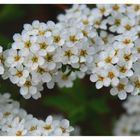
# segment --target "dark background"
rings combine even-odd
[[[96,90],[94,84],[89,81],[88,75],[85,79],[81,80],[76,80],[73,88],[65,89],[67,88],[60,89],[56,87],[52,90],[48,90],[44,84],[44,90],[42,93],[42,98],[38,100],[26,100],[19,94],[19,90],[17,86],[11,84],[9,80],[3,81],[1,78],[0,83],[0,89],[1,93],[10,92],[13,98],[21,103],[21,106],[27,110],[27,112],[32,114],[36,117],[40,119],[45,119],[46,115],[55,114],[62,115],[70,120],[73,126],[79,126],[81,129],[81,135],[91,136],[96,135],[100,136],[107,135],[112,135],[112,130],[115,122],[124,111],[121,106],[121,101],[116,97],[112,97],[109,92],[109,89],[105,88],[100,90]],[[37,19],[43,22],[47,22],[49,20],[54,20],[52,21],[57,22],[56,18],[59,13],[64,13],[65,9],[69,8],[73,5],[62,5],[58,4],[52,5],[47,5],[0,5],[0,44],[3,45],[4,49],[6,49],[10,46],[8,44],[12,42],[12,36],[16,33],[21,33],[24,23],[32,23],[32,21]],[[95,7],[95,5],[88,5],[91,7]]]

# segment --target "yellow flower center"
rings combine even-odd
[[[119,83],[117,87],[118,91],[120,91],[124,90],[125,85],[121,83]]]
[[[59,42],[61,39],[61,37],[59,36],[55,36],[54,35],[53,40],[55,43],[59,43]]]
[[[16,76],[21,77],[23,76],[23,71],[17,71],[16,74]]]
[[[115,75],[111,70],[109,73],[108,71],[108,76],[111,80],[112,79],[116,76]]]
[[[22,136],[22,131],[17,131],[16,134],[16,136]]]
[[[80,52],[80,56],[84,56],[84,58],[87,54],[87,51],[82,49]]]
[[[69,37],[69,40],[74,43],[77,41],[78,41],[78,40],[75,35],[73,35]]]

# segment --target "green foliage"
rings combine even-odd
[[[106,131],[105,128],[107,126],[103,126],[101,119],[103,114],[104,115],[105,115],[110,112],[110,109],[107,103],[107,99],[105,96],[101,97],[100,98],[96,96],[97,92],[95,88],[91,88],[89,91],[88,87],[83,84],[80,80],[76,80],[74,86],[71,88],[67,88],[59,89],[61,93],[53,96],[50,96],[44,99],[44,103],[47,107],[51,107],[49,106],[56,108],[62,112],[66,113],[68,117],[68,119],[70,119],[73,125],[85,125],[87,122],[89,117],[88,128],[89,126],[91,130],[85,131],[85,129],[81,127],[83,132],[86,135],[93,133],[99,135],[103,134],[106,135],[109,133],[107,129]]]
[[[0,22],[6,22],[15,20],[19,18],[24,15],[24,11],[21,9],[19,5],[3,5],[3,6],[0,10]]]
[[[8,42],[11,42],[11,39],[9,39],[3,35],[1,33],[0,35],[0,45],[1,45],[5,48],[3,49],[7,49],[11,47],[11,44]]]
[[[90,107],[95,111],[99,113],[108,113],[110,111],[109,106],[107,106],[106,100],[103,98],[99,99],[93,100],[94,101],[90,103]]]

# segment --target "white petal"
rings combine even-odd
[[[119,99],[121,100],[125,100],[127,97],[127,93],[126,92],[122,92],[118,94]]]
[[[20,90],[20,94],[24,96],[28,94],[28,88],[26,87],[21,87]]]
[[[96,74],[92,74],[90,77],[90,81],[95,82],[96,82],[98,78]]]
[[[103,82],[99,81],[97,81],[96,84],[95,84],[97,89],[99,89],[103,87]]]
[[[29,88],[29,92],[33,95],[37,93],[37,88],[32,86]]]

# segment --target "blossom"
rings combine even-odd
[[[9,71],[11,75],[10,74],[10,79],[12,83],[22,85],[26,82],[26,78],[30,75],[29,74],[28,70],[22,68],[24,67],[21,65],[19,65],[15,68],[10,68]]]
[[[131,93],[133,91],[133,87],[129,82],[127,78],[123,78],[125,79],[121,79],[118,85],[113,87],[110,91],[111,95],[118,95],[119,99],[123,100],[126,99],[127,95],[127,93]]]
[[[4,93],[6,94],[0,95],[0,134],[8,136],[49,136],[65,136],[65,135],[69,136],[74,130],[74,129],[70,124],[69,120],[61,118],[58,117],[60,116],[54,116],[54,117],[50,115],[45,119],[47,120],[40,120],[34,117],[30,114],[27,114],[25,110],[21,108],[20,109],[19,103],[11,99],[9,93]]]

